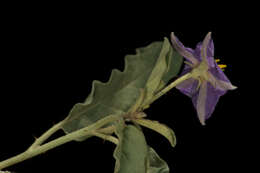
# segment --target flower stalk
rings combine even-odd
[[[191,78],[192,74],[191,73],[187,73],[186,75],[180,77],[170,84],[156,94],[151,101],[147,104],[145,105],[149,105],[155,101],[168,92],[179,84],[188,79]]]

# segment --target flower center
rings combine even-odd
[[[194,67],[191,73],[192,73],[192,77],[196,79],[203,80],[207,80],[208,76],[207,73],[209,68],[208,67],[207,62],[206,64],[203,60],[197,67]]]
[[[203,61],[201,63],[197,65],[193,65],[186,62],[186,64],[190,65],[192,69],[191,74],[192,74],[192,78],[193,78],[199,81],[197,89],[199,88],[202,83],[206,81],[210,82],[214,87],[215,85],[214,79],[211,74],[210,76],[209,69],[209,67],[207,62]],[[228,65],[220,64],[216,64],[221,68],[224,72],[224,70],[227,66]],[[220,62],[220,60],[219,59],[215,59],[216,63]]]

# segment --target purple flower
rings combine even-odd
[[[198,43],[195,49],[187,48],[175,37],[174,33],[172,33],[171,38],[173,47],[187,60],[183,71],[180,76],[182,76],[188,73],[192,74],[190,78],[178,84],[176,88],[180,90],[183,93],[191,98],[194,106],[197,111],[198,117],[202,125],[205,125],[205,120],[211,116],[220,97],[225,94],[228,90],[232,90],[238,87],[233,86],[229,80],[226,76],[221,68],[226,66],[224,65],[218,65],[214,57],[214,44],[211,38],[211,33],[209,32],[202,43]]]

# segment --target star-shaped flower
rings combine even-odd
[[[171,35],[171,39],[173,47],[187,60],[183,71],[181,76],[185,75],[190,72],[191,78],[187,79],[175,87],[183,93],[191,98],[194,106],[197,111],[198,117],[202,125],[205,125],[205,120],[211,116],[220,97],[225,94],[228,90],[232,90],[238,87],[233,86],[229,80],[226,76],[221,68],[225,67],[225,65],[218,65],[217,62],[219,61],[214,59],[214,44],[211,38],[211,32],[209,32],[205,38],[203,42],[198,43],[195,49],[187,48],[183,45],[173,33]]]

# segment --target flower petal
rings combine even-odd
[[[212,114],[220,97],[221,96],[225,94],[226,92],[227,91],[218,90],[213,86],[209,83],[208,82],[207,89],[207,97],[205,111],[206,115],[205,113],[205,120],[209,118]]]
[[[237,87],[233,85],[229,82],[227,82],[220,80],[216,79],[217,85],[217,87],[222,89],[225,90],[223,89],[228,90],[232,90],[237,89]]]
[[[203,82],[198,93],[192,97],[192,101],[194,106],[197,111],[198,117],[202,125],[205,125],[205,120],[206,120],[211,117],[211,116],[214,111],[220,97],[226,93],[226,91],[217,89],[208,82]]]
[[[202,125],[205,125],[206,109],[207,92],[207,82],[205,81],[203,82],[202,82],[198,93],[192,97],[193,104],[195,108],[197,111],[198,116],[199,120]]]
[[[194,51],[194,54],[193,55],[200,61],[202,61],[201,56],[201,54],[202,42],[199,42],[196,47]]]
[[[214,57],[214,44],[213,39],[210,39],[207,50],[207,53],[208,57]]]
[[[192,101],[194,106],[197,111],[198,117],[202,125],[205,125],[205,120],[209,118],[211,116],[220,97],[226,93],[226,91],[219,90],[215,88],[208,82],[203,82],[198,93],[192,97]]]
[[[189,79],[188,79],[184,81],[175,87],[178,89],[184,94],[190,97],[194,97],[192,96],[195,95],[197,91],[198,92],[197,88],[198,84],[198,80],[191,78]]]
[[[198,63],[198,61],[193,55],[190,51],[194,51],[192,49],[188,49],[183,46],[183,44],[179,41],[177,37],[176,38],[173,32],[171,34],[171,39],[173,46],[177,51],[180,54],[185,58],[191,62],[195,65],[199,64]]]
[[[205,38],[202,44],[201,53],[202,60],[205,61],[210,65],[212,62],[209,61],[214,58],[212,57],[214,56],[210,56],[212,55],[214,54],[211,54],[215,52],[212,52],[212,48],[210,48],[210,44],[212,46],[210,43],[212,39],[211,38],[211,32],[209,32]],[[213,47],[214,49],[214,46]]]
[[[213,68],[214,67],[215,67],[214,51],[214,44],[212,38],[209,42],[207,49],[207,57],[208,65]],[[200,61],[202,61],[201,53],[202,49],[201,51],[202,47],[202,42],[199,42],[196,47],[194,51],[194,54],[192,55],[196,56],[194,57]]]
[[[180,77],[192,71],[192,67],[190,65],[186,64],[185,64],[183,69],[179,77]]]
[[[214,51],[214,43],[212,39],[211,38],[208,44],[207,51],[207,55],[208,65],[211,67],[215,67]]]
[[[212,75],[216,78],[223,81],[228,82],[230,82],[226,75],[225,74],[217,64],[215,61],[215,67],[214,68],[210,68],[209,70]]]
[[[237,87],[232,85],[230,81],[226,76],[222,70],[217,66],[217,63],[215,68],[210,68],[209,71],[210,80],[214,83],[215,83],[215,87],[216,87],[221,90],[233,90],[237,88]]]

